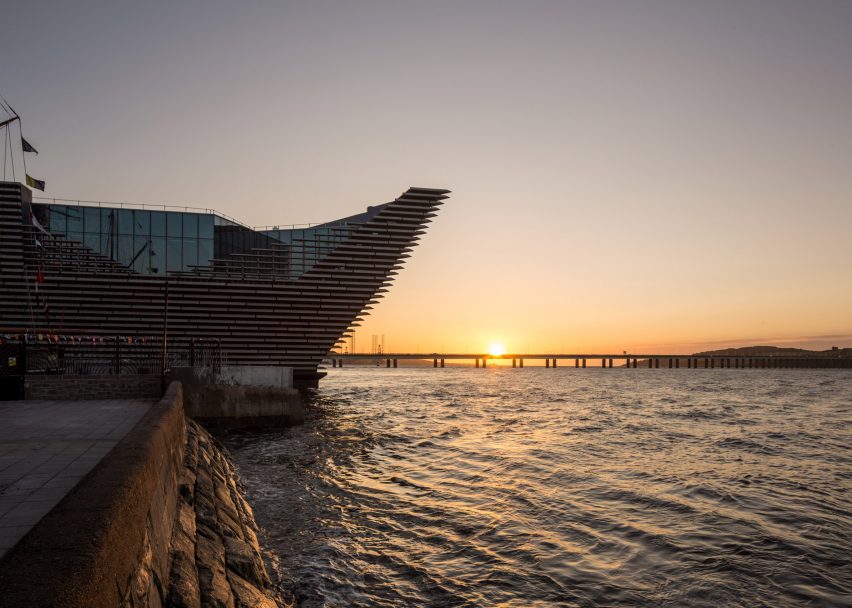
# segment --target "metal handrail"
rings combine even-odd
[[[239,225],[243,227],[251,229],[251,227],[236,219],[214,209],[189,206],[145,203],[131,203],[100,201],[93,201],[78,199],[69,199],[53,197],[32,196],[33,200],[40,203],[46,203],[59,204],[70,206],[129,209],[174,211],[177,211],[208,214],[221,217],[221,218]]]

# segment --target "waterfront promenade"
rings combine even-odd
[[[154,400],[123,399],[88,401],[16,401],[0,402],[0,558],[10,549],[96,466],[103,458],[130,430],[154,404]]]

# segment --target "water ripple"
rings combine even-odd
[[[274,558],[271,564],[284,591],[306,606],[852,606],[852,406],[852,376],[841,370],[660,370],[362,369],[334,370],[308,404],[308,422],[301,428],[260,433],[231,433],[221,437],[232,451]]]

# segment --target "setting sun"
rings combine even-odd
[[[493,356],[500,356],[505,354],[506,350],[502,342],[491,342],[488,348],[488,353]]]

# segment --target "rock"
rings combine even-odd
[[[253,546],[240,540],[226,537],[223,541],[225,552],[226,566],[232,571],[238,574],[243,578],[260,587],[264,587],[270,583],[261,556]]]
[[[178,513],[171,542],[170,558],[171,558],[166,606],[170,608],[200,608],[200,593],[196,563],[196,552],[195,541],[197,532],[196,527],[194,510],[186,503],[178,503]]]
[[[205,608],[234,608],[234,598],[225,572],[225,555],[224,548],[218,539],[211,539],[203,535],[197,535],[196,556],[201,597],[201,606]]]
[[[239,608],[278,608],[278,604],[270,595],[254,586],[236,574],[232,574],[230,577],[231,584],[236,598],[236,606]]]
[[[177,480],[181,498],[178,502],[170,550],[170,569],[166,595],[166,608],[272,608],[279,605],[279,598],[270,589],[271,583],[264,564],[257,538],[258,530],[251,510],[242,493],[242,486],[224,448],[201,427],[187,420],[187,441],[183,468]],[[155,602],[147,604],[144,608],[155,608],[159,601],[149,596]],[[140,576],[137,594],[146,586]],[[146,588],[160,587],[149,583]]]

